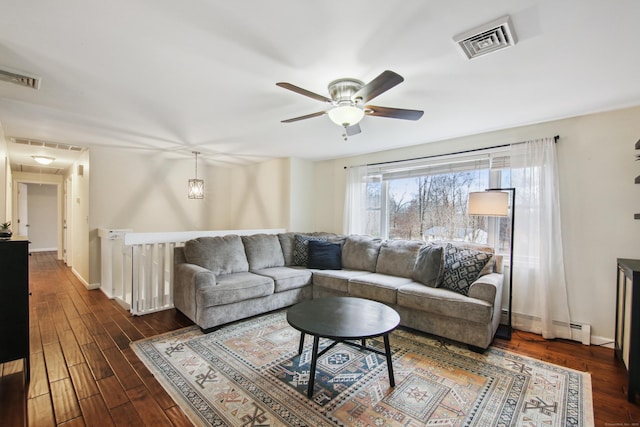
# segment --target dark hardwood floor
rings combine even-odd
[[[26,389],[23,382],[22,361],[0,364],[0,427],[24,426],[192,426],[183,413],[129,348],[129,342],[191,325],[189,320],[173,309],[135,318],[98,290],[88,291],[62,262],[55,259],[55,253],[33,253],[30,259],[31,315],[31,381]],[[611,349],[560,340],[546,341],[533,334],[516,332],[511,341],[495,340],[495,346],[578,370],[591,372],[596,426],[623,426],[640,425],[640,406],[627,403],[624,367],[615,360]]]

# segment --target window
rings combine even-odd
[[[496,245],[499,252],[509,252],[509,233],[510,221],[506,218],[492,218],[467,215],[467,205],[470,192],[509,185],[508,154],[501,150],[493,153],[454,155],[411,162],[394,163],[368,168],[366,182],[366,205],[363,232],[388,239],[406,239],[430,241],[447,240],[464,241]]]

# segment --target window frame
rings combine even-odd
[[[504,146],[491,149],[429,157],[405,161],[371,165],[367,167],[367,185],[373,182],[373,176],[379,184],[380,198],[377,235],[382,238],[389,239],[390,227],[390,216],[389,212],[390,204],[389,189],[391,180],[414,177],[443,175],[447,173],[488,170],[488,188],[504,187],[503,171],[510,168],[509,146]],[[487,217],[487,244],[499,250],[500,234],[500,221],[506,219]],[[509,252],[508,248],[498,253]],[[367,212],[371,213],[367,201]],[[482,191],[482,189],[475,189],[471,191]],[[367,228],[371,225],[368,219]],[[424,234],[419,239],[424,240]]]

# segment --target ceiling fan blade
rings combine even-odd
[[[367,115],[399,119],[410,120],[418,120],[423,116],[424,112],[419,110],[414,110],[375,106],[369,105],[364,107],[365,113]]]
[[[347,136],[352,136],[361,133],[361,129],[359,125],[360,124],[357,124],[347,127],[345,131]]]
[[[280,121],[283,123],[289,123],[298,121],[315,117],[321,116],[327,113],[325,112],[327,111],[321,111],[314,113],[289,119]]]
[[[358,90],[352,97],[353,101],[361,99],[363,104],[368,102],[384,92],[404,81],[404,78],[398,74],[390,70],[386,70],[373,80]]]
[[[275,85],[290,90],[297,93],[323,102],[332,103],[333,101],[326,97],[307,90],[286,82],[279,82]]]

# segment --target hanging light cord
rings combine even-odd
[[[197,162],[198,154],[200,154],[200,152],[194,151],[191,153],[195,154],[195,179],[197,179]]]

